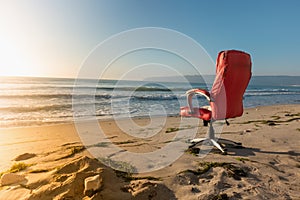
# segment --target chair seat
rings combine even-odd
[[[197,107],[193,107],[191,113],[189,106],[185,106],[180,108],[180,115],[184,117],[194,117],[202,119],[206,121],[209,121],[211,118],[212,114],[209,106],[207,107],[200,107],[202,108]]]
[[[238,117],[242,115],[243,111],[243,96],[249,83],[251,76],[251,71],[252,63],[250,54],[236,50],[227,50],[225,51],[221,51],[218,55],[216,63],[216,75],[211,90],[209,91],[199,88],[195,88],[189,89],[186,93],[188,106],[182,107],[180,109],[180,115],[183,117],[191,117],[203,119],[203,125],[205,126],[209,125],[209,129],[207,131],[207,136],[204,138],[195,138],[189,141],[192,143],[191,148],[202,143],[211,145],[219,149],[222,153],[226,154],[226,150],[221,146],[227,145],[237,147],[241,147],[240,143],[215,137],[215,130],[219,134],[222,129],[212,127],[216,120],[224,120],[228,123],[225,119]],[[194,105],[199,102],[193,102],[194,95],[204,96],[208,101],[210,107],[194,107]]]

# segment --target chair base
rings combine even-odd
[[[218,140],[209,138],[196,138],[190,141],[192,144],[188,147],[191,148],[192,148],[202,143],[206,143],[215,147],[221,151],[223,155],[224,154],[227,154],[227,149],[221,146],[228,146],[236,148],[242,148],[242,143],[236,142],[230,140],[219,138]]]

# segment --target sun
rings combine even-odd
[[[0,76],[31,76],[37,73],[35,72],[34,67],[34,63],[30,62],[30,60],[18,45],[16,44],[7,37],[1,37],[0,40]]]

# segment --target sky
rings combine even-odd
[[[254,75],[300,75],[300,65],[298,60],[300,53],[300,1],[294,0],[280,1],[282,0],[224,1],[213,0],[209,1],[192,0],[188,1],[170,0],[98,0],[41,0],[11,1],[0,0],[0,76],[68,77],[73,78],[77,77],[91,54],[106,41],[129,30],[147,27],[156,27],[165,30],[171,30],[192,40],[201,46],[214,62],[219,51],[227,49],[238,49],[251,53]],[[127,73],[129,78],[136,79],[145,78],[142,74],[149,76],[160,76],[180,74],[196,74],[188,62],[173,52],[163,51],[159,49],[143,49],[145,50],[132,51],[120,56],[116,56],[108,68],[101,66],[93,65],[99,68],[96,75],[105,78],[119,78]],[[200,74],[214,74],[214,65],[202,64]],[[124,48],[115,44],[111,46],[107,45],[107,51],[100,56],[110,57],[109,53]],[[180,46],[184,46],[184,41],[173,42]],[[92,74],[94,69],[89,68]],[[156,38],[152,39],[155,43]]]

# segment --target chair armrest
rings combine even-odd
[[[188,105],[190,109],[190,112],[193,112],[192,101],[192,97],[195,95],[199,95],[204,96],[210,103],[212,100],[210,96],[210,94],[207,90],[203,89],[192,89],[190,90],[189,90],[186,92]]]
[[[205,97],[207,97],[205,98],[209,101],[211,101],[210,93],[206,90],[204,89],[190,89],[192,90],[188,90],[186,93],[187,96],[191,95],[192,96],[196,94],[197,95],[201,95]]]

